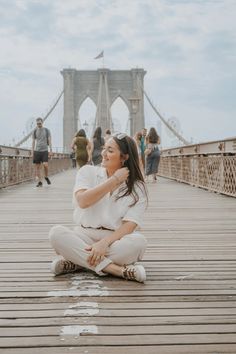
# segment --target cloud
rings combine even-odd
[[[236,24],[235,18],[236,4],[235,0],[174,0],[109,0],[71,0],[67,1],[57,0],[20,0],[10,1],[2,0],[0,11],[0,45],[2,49],[0,60],[0,74],[1,80],[0,97],[3,114],[1,119],[10,123],[6,130],[10,140],[20,125],[24,125],[28,117],[46,108],[62,89],[62,78],[59,71],[68,66],[80,69],[96,69],[101,63],[92,59],[103,49],[105,53],[105,65],[112,69],[129,69],[133,67],[143,67],[147,72],[145,79],[146,88],[153,100],[157,102],[163,111],[167,111],[169,115],[180,115],[188,136],[196,134],[196,139],[201,140],[201,129],[196,127],[197,112],[201,112],[201,120],[207,122],[209,127],[214,124],[214,116],[224,115],[225,127],[236,127],[233,118],[236,103],[233,94],[235,90]],[[208,129],[209,140],[213,138],[213,131]],[[155,119],[154,113],[149,111],[150,120]],[[0,133],[0,139],[5,139],[6,133]],[[12,124],[17,115],[17,127]],[[195,120],[191,133],[191,119]],[[229,135],[233,134],[230,128]]]

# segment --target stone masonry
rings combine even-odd
[[[137,131],[141,130],[144,126],[144,102],[142,90],[145,72],[144,69],[118,70],[111,70],[104,68],[96,70],[87,70],[65,69],[61,72],[64,79],[64,106],[63,129],[63,145],[65,151],[70,151],[70,144],[77,130],[77,125],[78,115],[80,107],[88,96],[95,104],[97,108],[95,120],[95,125],[102,127],[103,132],[108,128],[112,128],[111,106],[115,100],[119,97],[123,100],[129,110],[130,120],[130,134],[133,135]]]

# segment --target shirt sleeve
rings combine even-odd
[[[85,165],[79,169],[76,176],[75,183],[73,190],[73,194],[72,203],[75,208],[78,207],[78,203],[76,199],[75,194],[78,190],[84,189],[88,189],[92,187],[93,187],[93,172],[91,168],[94,166]]]
[[[147,206],[147,199],[145,191],[144,186],[139,184],[140,185],[136,186],[136,191],[138,195],[139,199],[136,203],[136,204],[130,207],[126,213],[123,218],[123,221],[130,221],[136,223],[138,227],[142,227],[143,216],[146,208]]]
[[[46,127],[47,131],[48,137],[51,138],[51,133],[49,129],[47,128]]]
[[[79,169],[79,170],[77,173],[74,188],[74,193],[75,193],[79,190],[84,189],[88,189],[93,187],[93,174],[94,176],[93,170],[93,166],[86,165]]]

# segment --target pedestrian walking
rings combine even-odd
[[[138,152],[139,160],[140,169],[144,175],[144,171],[142,159],[142,152],[141,148],[142,134],[141,132],[136,132],[134,136],[134,140],[136,144]]]
[[[71,146],[72,148],[75,152],[75,156],[77,167],[80,168],[86,164],[90,161],[91,161],[91,149],[92,147],[90,142],[86,136],[86,133],[84,129],[80,129],[76,134],[72,141]]]
[[[94,133],[92,141],[92,149],[91,147],[92,155],[92,161],[94,165],[98,165],[101,164],[102,160],[102,150],[105,143],[105,141],[103,137],[102,136],[102,131],[101,127],[97,127]]]
[[[71,154],[70,152],[70,156],[72,163],[72,168],[76,168],[76,161],[75,152],[72,148]]]
[[[147,183],[148,181],[149,176],[153,176],[152,177],[153,182],[156,182],[159,163],[160,161],[160,151],[158,146],[160,143],[160,138],[155,128],[153,126],[149,131],[146,140],[146,147],[145,151],[146,159],[146,166],[145,171],[146,179]]]
[[[43,127],[43,120],[40,116],[36,121],[37,126],[33,132],[32,137],[32,149],[31,154],[33,158],[33,163],[35,164],[36,174],[38,181],[36,187],[43,187],[43,178],[42,167],[44,172],[44,178],[49,186],[51,182],[48,176],[48,157],[52,155],[52,151],[51,134],[49,129]],[[47,151],[49,147],[49,152]]]
[[[143,168],[144,170],[145,168],[145,157],[146,141],[147,129],[145,128],[143,128],[141,132],[142,134],[140,145],[141,153],[141,157]]]

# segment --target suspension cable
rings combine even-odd
[[[61,98],[64,92],[64,89],[60,94],[55,102],[51,108],[45,116],[45,117],[42,118],[44,123],[45,119],[46,120],[53,111],[57,105]],[[15,143],[15,147],[19,147],[21,145],[30,138],[30,136],[34,133],[32,132],[36,129],[34,127],[27,135],[16,144]]]
[[[161,120],[166,126],[180,141],[186,145],[187,145],[191,144],[173,128],[165,119],[159,112],[151,101],[149,97],[139,81],[138,79],[138,84],[145,96],[147,100],[153,109],[156,114],[158,115]]]

